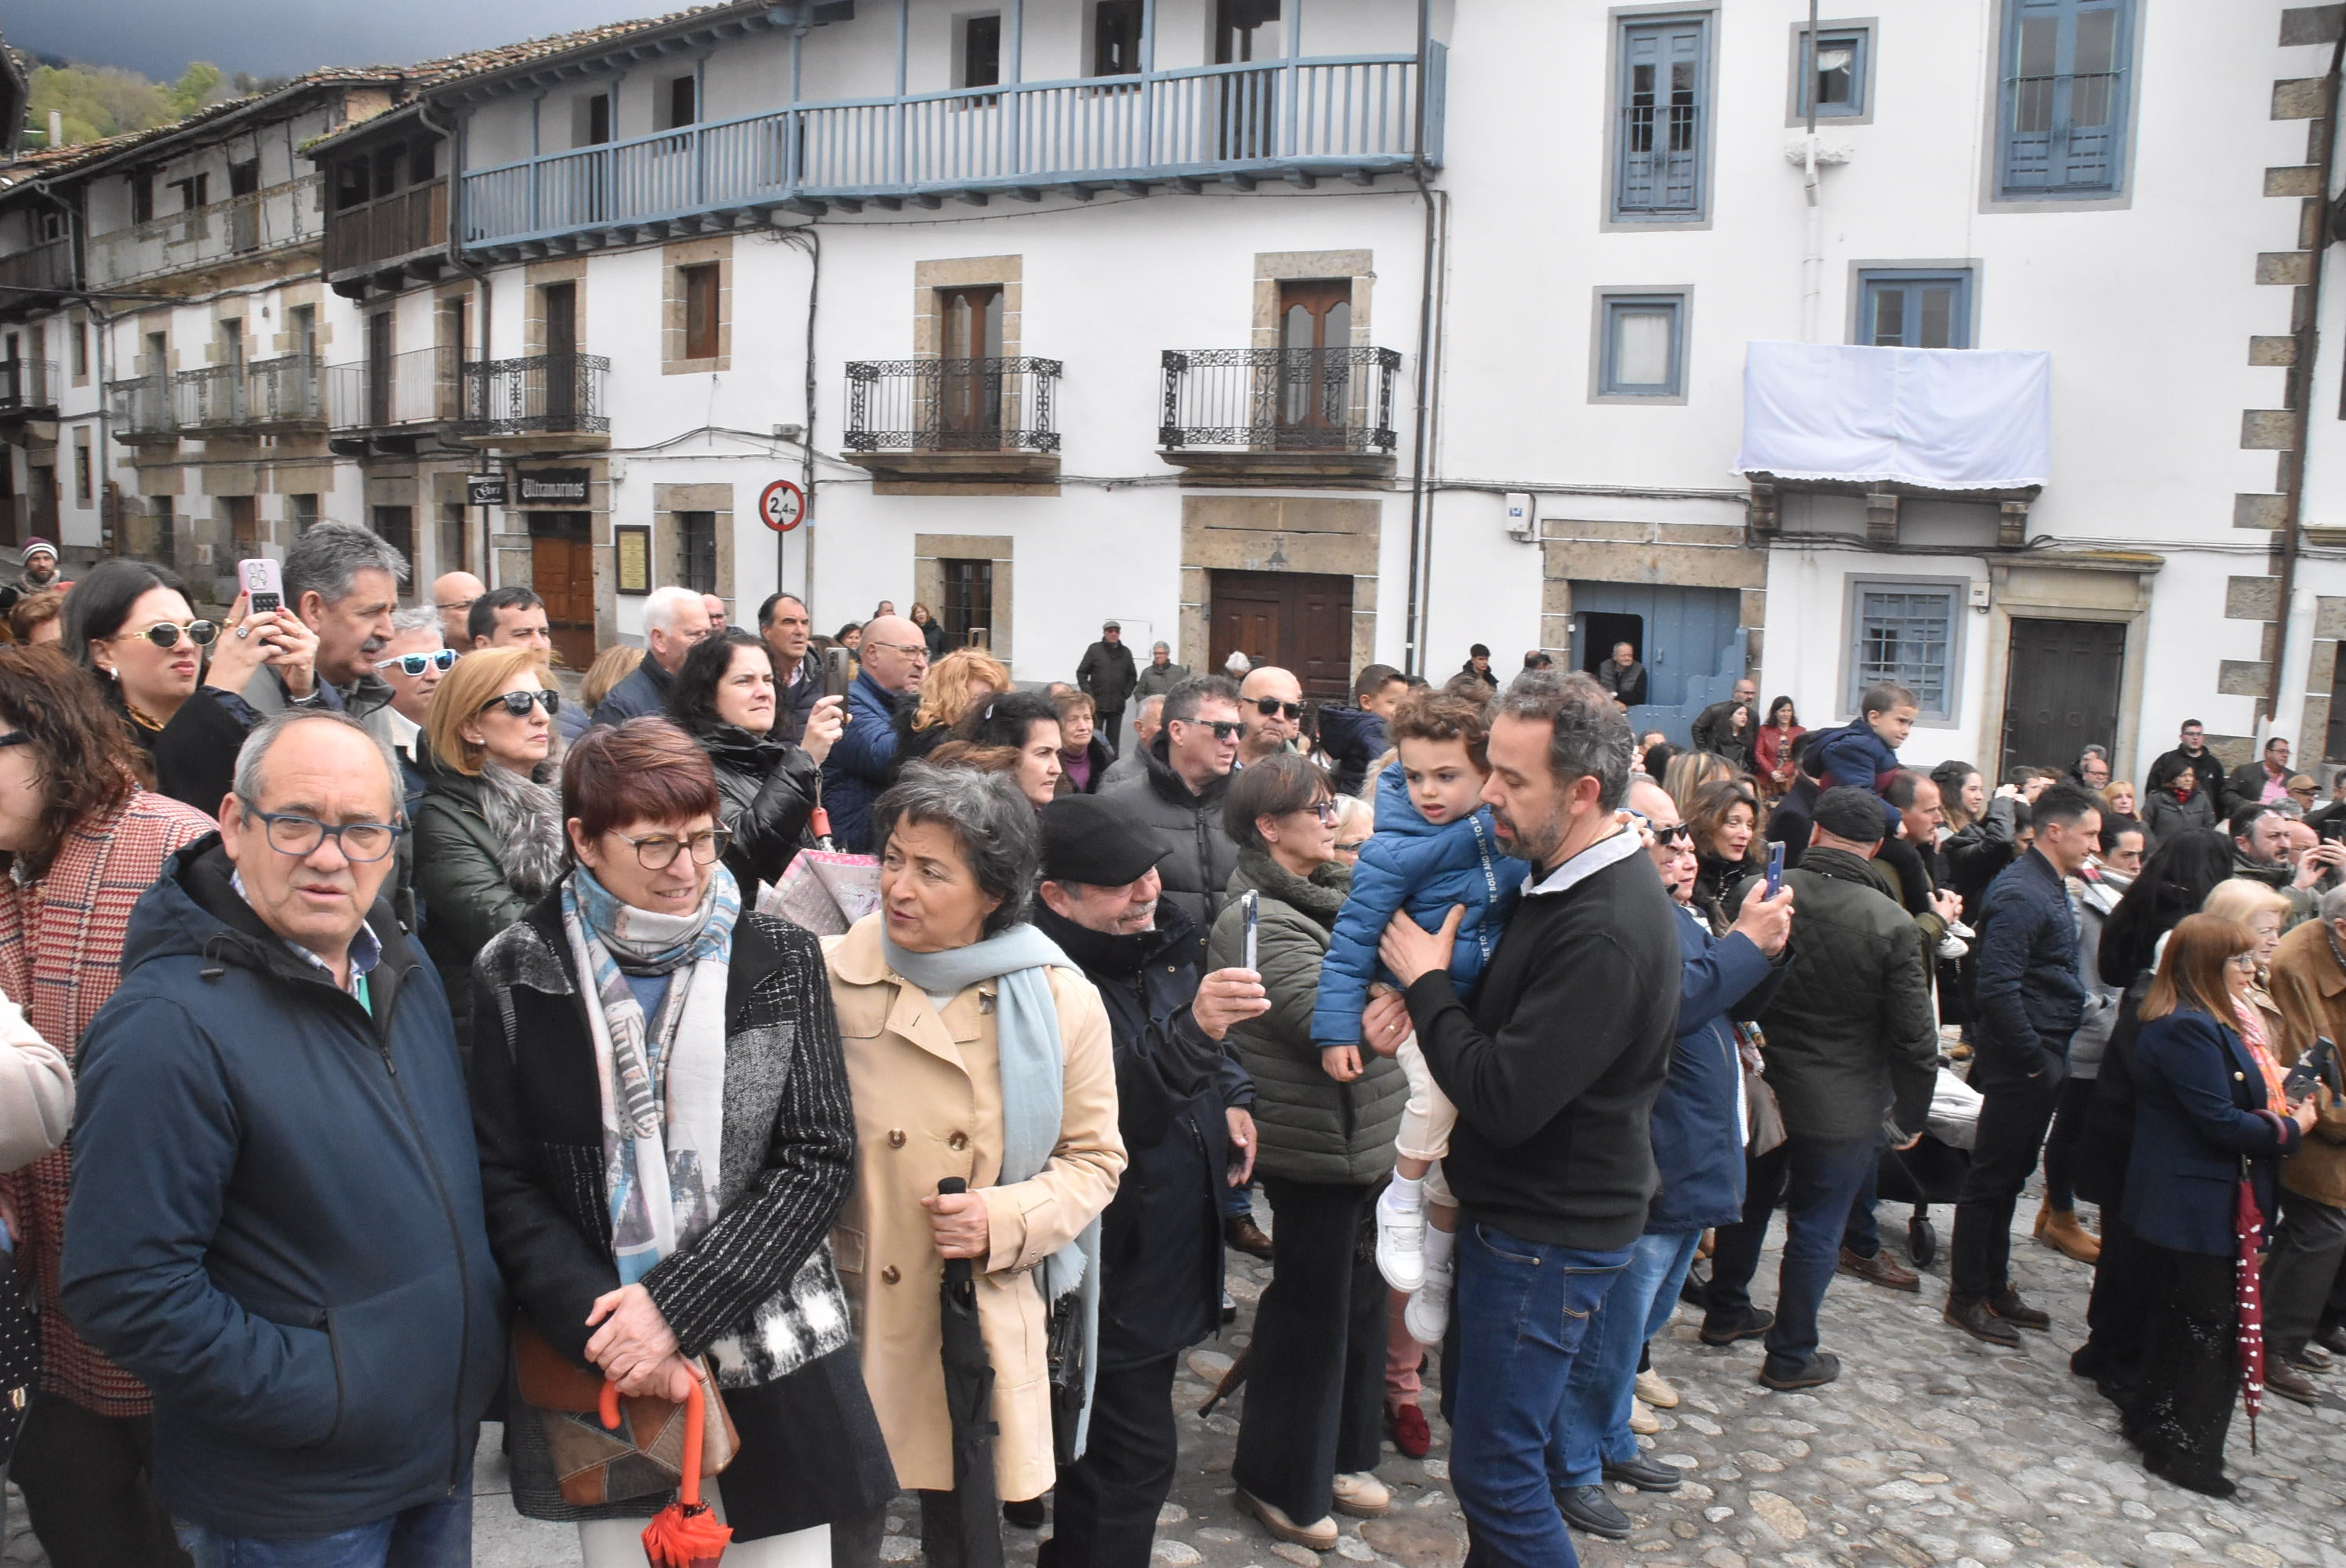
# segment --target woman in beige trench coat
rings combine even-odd
[[[1096,1245],[1084,1262],[1083,1241],[1112,1197],[1127,1158],[1119,1137],[1109,1026],[1096,991],[1025,921],[1040,854],[1034,809],[1005,779],[969,771],[916,766],[873,807],[873,835],[882,847],[882,909],[825,945],[858,1126],[856,1187],[832,1234],[837,1264],[855,1314],[865,1379],[901,1484],[922,1493],[923,1542],[933,1564],[958,1561],[950,1431],[941,1359],[940,1288],[946,1257],[974,1259],[981,1327],[994,1375],[995,1484],[1004,1501],[1038,1499],[1055,1482],[1046,1280],[1067,1292],[1071,1268],[1097,1269]],[[1038,1091],[1034,1044],[1056,1040],[1044,1071],[1054,1082]],[[1005,1165],[1025,1158],[1038,1166],[1021,1179],[1005,1178]],[[963,1177],[967,1195],[938,1197],[939,1181]]]

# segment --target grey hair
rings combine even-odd
[[[392,632],[394,638],[414,632],[429,631],[438,637],[445,637],[440,613],[434,606],[427,605],[419,606],[395,612],[392,618]]]
[[[1522,720],[1548,724],[1553,728],[1547,762],[1556,783],[1566,786],[1582,777],[1596,777],[1599,785],[1598,808],[1608,812],[1618,809],[1626,793],[1634,748],[1632,729],[1627,718],[1592,677],[1542,668],[1520,673],[1497,700],[1496,712]]]
[[[329,723],[344,727],[364,738],[382,761],[394,820],[401,816],[404,794],[401,772],[389,744],[345,712],[325,708],[295,708],[270,717],[250,732],[238,751],[233,776],[233,791],[241,799],[256,807],[260,803],[261,772],[270,753],[280,740],[299,726],[311,723]]]
[[[304,593],[315,591],[330,606],[350,596],[356,574],[376,568],[391,575],[396,586],[409,582],[409,565],[403,552],[371,530],[347,524],[320,523],[302,535],[289,549],[282,563],[281,575],[288,608],[298,606]]]
[[[872,840],[883,847],[899,822],[937,825],[949,832],[983,891],[1002,901],[984,924],[983,935],[989,937],[1028,920],[1040,868],[1041,848],[1036,809],[1007,776],[964,768],[940,768],[916,762],[907,766],[898,780],[871,807]]]
[[[1168,699],[1167,694],[1155,693],[1141,699],[1137,710],[1138,716],[1144,722],[1153,718],[1161,719],[1163,708]]]
[[[1166,721],[1193,722],[1201,702],[1218,699],[1237,705],[1240,700],[1239,685],[1226,676],[1191,676],[1177,683],[1167,695],[1161,717]]]
[[[1166,651],[1169,655],[1171,650],[1168,643],[1159,640],[1152,645],[1152,653],[1158,650]]]
[[[654,590],[645,600],[643,617],[646,629],[674,630],[683,609],[688,606],[696,608],[703,608],[703,595],[678,585],[666,585]]]
[[[2326,921],[2335,921],[2346,918],[2346,883],[2323,894],[2320,908],[2320,916]]]

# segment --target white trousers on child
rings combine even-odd
[[[1457,1109],[1434,1081],[1413,1031],[1399,1045],[1396,1055],[1405,1074],[1409,1090],[1396,1137],[1396,1152],[1400,1156],[1438,1162],[1446,1155],[1450,1135],[1457,1118]],[[1425,1201],[1433,1206],[1453,1207],[1453,1199],[1437,1162],[1425,1176]]]

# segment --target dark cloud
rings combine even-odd
[[[396,5],[364,6],[321,0],[0,0],[0,31],[12,45],[36,54],[65,56],[86,63],[125,66],[162,81],[176,77],[190,59],[208,59],[227,71],[265,76],[289,75],[333,65],[402,64],[515,40],[678,9],[659,0],[506,0],[493,5],[475,0],[407,0]]]

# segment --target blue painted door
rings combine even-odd
[[[1745,668],[1744,639],[1739,626],[1740,595],[1732,589],[1576,581],[1572,582],[1573,627],[1572,668],[1590,671],[1608,657],[1615,642],[1629,640],[1648,673],[1648,703],[1631,710],[1632,723],[1639,732],[1658,729],[1678,748],[1689,744],[1691,721],[1705,707],[1729,695]]]

